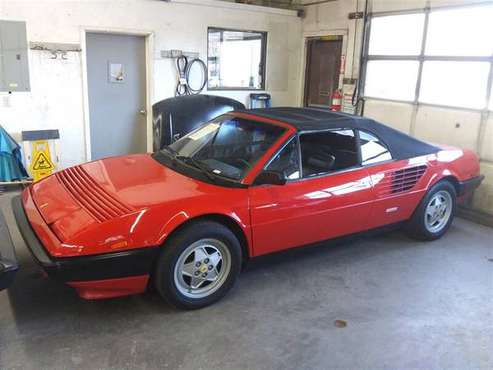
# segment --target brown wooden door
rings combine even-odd
[[[304,106],[331,106],[331,96],[334,90],[338,88],[341,62],[342,44],[342,38],[336,37],[333,39],[312,39],[308,40],[307,49],[307,57],[305,79],[305,83]]]

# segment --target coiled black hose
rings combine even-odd
[[[181,56],[177,58],[176,62],[179,78],[175,94],[176,96],[189,95],[195,95],[200,93],[204,89],[208,79],[207,72],[207,67],[205,62],[198,58],[194,58],[190,62],[186,56]],[[202,70],[203,76],[203,80],[201,86],[197,89],[192,88],[190,85],[190,72],[192,67],[195,63],[199,64]]]

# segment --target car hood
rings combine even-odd
[[[204,183],[185,176],[157,162],[148,154],[114,157],[95,161],[63,170],[33,185],[31,191],[35,204],[46,222],[61,241],[71,240],[79,233],[95,224],[112,223],[116,219],[123,219],[127,216],[156,205],[161,205],[165,203],[191,199],[209,192],[213,192],[216,186]]]
[[[113,195],[127,205],[136,209],[192,197],[213,190],[214,186],[201,182],[181,174],[156,161],[150,154],[143,154],[129,156],[113,157],[88,163],[81,166],[88,175],[108,193]]]

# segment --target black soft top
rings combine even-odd
[[[430,154],[438,152],[440,148],[412,137],[392,128],[368,118],[339,112],[333,112],[326,109],[308,108],[278,107],[274,108],[267,108],[255,109],[240,111],[243,113],[253,114],[262,117],[276,120],[287,123],[293,126],[300,132],[321,131],[333,129],[360,129],[374,134],[386,144],[391,152],[394,159],[405,159],[417,156]]]

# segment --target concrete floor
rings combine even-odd
[[[83,301],[69,288],[42,277],[16,232],[12,234],[23,267],[9,291],[0,292],[0,368],[38,369],[43,368],[119,368],[219,369],[493,369],[493,230],[457,218],[448,234],[439,241],[428,243],[414,242],[398,232],[315,248],[311,247],[259,259],[244,271],[236,287],[224,300],[213,306],[195,312],[183,312],[170,308],[153,293],[105,301]],[[0,203],[10,225],[13,221],[8,209],[8,194],[0,197]],[[346,320],[347,327],[337,327],[334,320]]]

